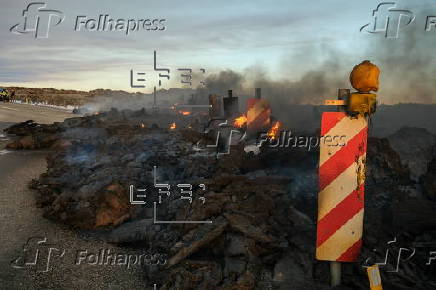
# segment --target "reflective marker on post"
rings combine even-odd
[[[381,290],[383,289],[382,286],[380,273],[378,265],[374,265],[367,268],[367,270],[368,277],[370,284],[370,289],[373,290]]]
[[[345,105],[345,101],[343,100],[325,100],[324,106],[325,105],[340,106],[341,106]]]

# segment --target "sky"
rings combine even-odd
[[[48,87],[83,90],[102,88],[144,92],[150,92],[158,83],[157,72],[153,70],[153,52],[157,51],[157,67],[170,69],[170,79],[162,78],[161,88],[183,87],[180,68],[192,68],[194,87],[206,76],[224,70],[238,71],[249,79],[261,74],[271,80],[297,81],[310,71],[323,70],[346,80],[353,66],[368,58],[381,67],[386,89],[390,96],[386,101],[391,103],[413,101],[409,94],[393,94],[399,82],[408,88],[416,84],[416,79],[411,74],[406,85],[404,77],[395,70],[397,59],[402,59],[406,62],[400,68],[411,69],[410,65],[422,60],[421,55],[431,55],[428,50],[436,41],[436,31],[424,33],[425,15],[418,15],[414,23],[401,30],[399,39],[387,39],[383,35],[361,32],[360,28],[373,20],[372,12],[381,1],[334,0],[328,1],[289,0],[285,1],[246,1],[236,0],[168,1],[70,1],[66,0],[46,1],[46,8],[63,12],[64,20],[56,26],[50,26],[48,38],[35,38],[34,32],[23,34],[12,33],[9,28],[23,22],[22,12],[32,1],[2,0],[0,14],[1,53],[0,58],[0,84],[33,87]],[[85,31],[82,24],[80,32],[74,30],[78,15],[84,19],[96,19],[107,14],[114,19],[164,19],[165,29],[156,31],[132,31],[128,35],[123,31]],[[399,8],[428,11],[428,15],[436,15],[436,1],[420,1],[404,0],[395,2]],[[146,72],[145,88],[131,88],[130,70],[136,72]],[[430,93],[434,87],[426,82],[432,81],[425,76],[422,81],[429,87],[421,101],[431,103],[436,101],[436,97]],[[416,65],[426,66],[423,76],[436,71],[430,59]],[[417,41],[426,45],[408,47]],[[333,66],[325,65],[334,61],[338,64]],[[393,51],[393,56],[385,51]],[[201,68],[207,70],[203,74]]]

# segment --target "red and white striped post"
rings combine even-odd
[[[325,112],[322,116],[321,132],[322,140],[320,144],[318,214],[316,251],[316,259],[337,262],[352,262],[356,260],[360,252],[362,241],[364,202],[364,187],[368,124],[365,116],[349,117],[345,112]],[[340,263],[331,263],[332,275],[332,284],[340,284]],[[333,142],[325,142],[338,136],[342,137],[343,146],[336,146]]]

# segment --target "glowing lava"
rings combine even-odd
[[[267,134],[267,135],[270,139],[275,140],[278,136],[280,129],[282,125],[279,121],[276,121],[270,129]]]
[[[185,116],[187,116],[191,114],[191,112],[187,111],[179,111],[179,114],[181,114]]]
[[[241,115],[241,116],[235,119],[233,125],[234,127],[241,128],[247,123],[247,117],[245,115]]]
[[[170,126],[170,128],[168,129],[172,130],[176,129],[176,124],[174,121]]]

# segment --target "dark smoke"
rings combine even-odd
[[[230,70],[225,70],[216,74],[212,74],[208,76],[205,80],[206,86],[197,89],[197,94],[201,96],[206,96],[210,94],[215,94],[226,95],[228,90],[231,89],[235,91],[240,91],[243,87],[243,83],[245,80],[244,76],[240,73]]]
[[[213,93],[223,95],[227,95],[227,90],[232,89],[237,94],[241,96],[253,96],[255,87],[262,87],[262,95],[269,99],[272,105],[276,104],[279,106],[285,104],[289,105],[296,104],[320,104],[327,96],[334,95],[337,87],[343,87],[345,82],[340,80],[339,76],[334,72],[337,70],[336,65],[326,61],[320,68],[305,73],[300,79],[295,81],[286,79],[278,80],[274,80],[267,76],[267,71],[257,72],[253,79],[247,79],[242,73],[229,70],[222,71],[217,74],[210,75],[206,80],[206,87],[197,89],[198,94]]]
[[[343,87],[346,85],[346,81],[341,81],[341,77],[337,72],[337,65],[326,60],[318,69],[306,72],[297,80],[289,80],[285,79],[279,80],[273,80],[265,74],[261,75],[257,75],[253,82],[252,87],[258,87],[262,88],[262,94],[272,103],[270,105],[279,107],[284,105],[307,104],[319,104],[327,98],[335,94],[336,88]]]
[[[363,46],[350,47],[346,52],[331,43],[321,43],[308,48],[304,48],[304,53],[298,52],[282,60],[281,71],[286,72],[286,77],[279,75],[272,75],[268,69],[261,67],[248,68],[241,72],[227,70],[211,76],[207,80],[206,92],[224,94],[229,89],[233,89],[241,95],[253,96],[255,87],[261,87],[263,95],[270,100],[271,105],[279,109],[286,105],[307,104],[322,104],[325,99],[336,96],[338,88],[351,88],[348,78],[353,66],[367,59],[378,65],[381,69],[380,88],[378,98],[381,103],[393,104],[400,103],[436,103],[436,84],[435,80],[436,68],[433,54],[436,41],[436,34],[435,29],[429,32],[425,32],[426,20],[427,16],[436,15],[436,3],[423,1],[420,6],[403,7],[411,10],[415,13],[416,19],[411,25],[404,27],[400,31],[398,39],[389,39],[380,34],[361,34],[357,35],[367,44]],[[302,73],[298,66],[302,62],[313,69]],[[425,10],[419,7],[428,7]]]
[[[435,79],[436,67],[434,59],[434,55],[436,40],[436,33],[434,28],[428,32],[425,31],[427,16],[436,15],[436,2],[421,2],[432,9],[419,10],[411,8],[407,8],[414,12],[416,16],[415,22],[401,30],[398,39],[388,39],[381,37],[371,42],[367,51],[367,55],[371,56],[381,68],[382,72],[380,81],[381,85],[380,93],[388,103],[402,103],[406,102],[417,103],[435,103],[436,99],[436,84]]]

